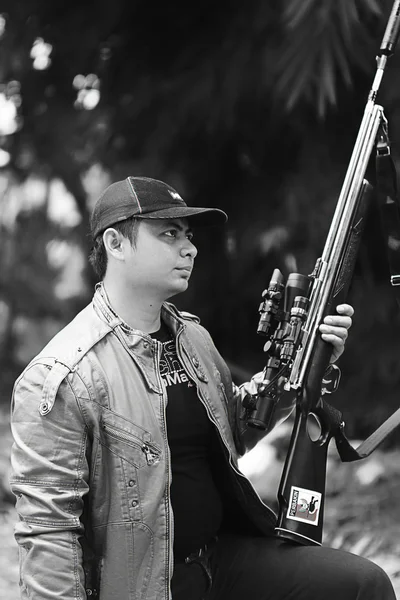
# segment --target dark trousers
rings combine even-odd
[[[181,563],[176,564],[172,581],[172,600],[373,600],[396,600],[395,593],[389,579],[382,569],[370,561],[350,553],[325,547],[301,546],[272,537],[268,538],[239,536],[230,534],[222,534],[209,555],[189,564]]]

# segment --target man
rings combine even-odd
[[[245,425],[241,401],[249,389],[257,387],[256,380],[240,389],[232,384],[229,370],[197,317],[177,310],[167,299],[186,290],[197,251],[193,244],[191,228],[224,223],[227,215],[218,209],[188,207],[174,189],[158,180],[132,176],[107,188],[96,204],[92,218],[93,251],[90,259],[100,279],[92,302],[43,349],[16,382],[12,410],[13,445],[11,482],[20,518],[15,531],[20,550],[22,598],[34,600],[99,598],[103,600],[172,600],[301,599],[333,598],[390,600],[395,597],[387,577],[378,567],[359,557],[326,548],[300,547],[273,537],[275,514],[261,502],[248,480],[238,471],[237,458],[256,444],[262,433]],[[346,304],[320,328],[322,336],[333,348],[333,360],[342,353],[353,310]],[[276,423],[292,411],[292,400],[282,398]]]

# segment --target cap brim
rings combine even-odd
[[[228,219],[227,214],[222,210],[214,208],[189,207],[185,206],[177,207],[165,209],[153,212],[148,214],[144,213],[135,216],[136,218],[149,219],[163,219],[184,218],[188,218],[194,226],[208,227],[224,225]]]

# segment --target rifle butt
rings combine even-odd
[[[331,434],[323,429],[323,424],[314,413],[306,413],[298,402],[294,426],[278,492],[279,511],[275,535],[281,538],[287,539],[303,545],[322,545],[327,455]]]

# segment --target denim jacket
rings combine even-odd
[[[111,309],[99,284],[91,304],[84,309],[31,361],[15,384],[12,405],[12,427],[13,437],[11,483],[19,518],[14,534],[19,545],[21,598],[33,600],[80,600],[92,596],[104,600],[169,600],[173,561],[173,516],[170,500],[171,469],[165,415],[167,398],[159,370],[161,344],[142,332],[129,328]],[[243,509],[263,533],[271,532],[275,519],[274,512],[264,505],[250,483],[239,471],[237,459],[266,433],[245,427],[241,405],[244,389],[233,385],[229,369],[216,349],[209,334],[194,316],[178,311],[171,303],[164,303],[161,316],[175,334],[178,355],[187,374],[197,385],[199,397],[218,432],[235,484],[236,495]],[[290,412],[291,406],[282,407],[281,412]]]

